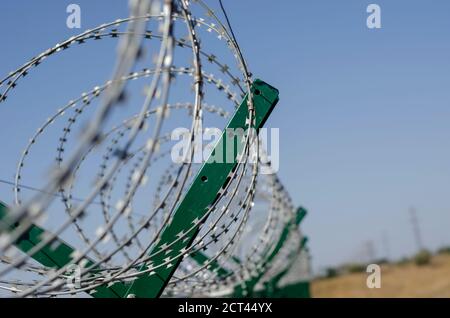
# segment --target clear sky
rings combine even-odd
[[[305,206],[310,212],[304,224],[304,231],[309,237],[315,269],[363,257],[366,241],[373,241],[377,256],[396,258],[415,252],[415,243],[408,210],[412,206],[416,207],[425,246],[434,249],[450,242],[450,2],[446,0],[294,0],[224,0],[236,35],[252,71],[255,75],[279,88],[281,101],[266,125],[280,128],[281,142],[281,162],[279,175],[296,203]],[[126,1],[120,0],[27,1],[18,0],[0,2],[1,49],[0,54],[0,73],[4,75],[45,49],[79,32],[65,28],[66,5],[76,3],[82,7],[82,28],[90,28],[128,15]],[[371,30],[366,27],[366,8],[371,3],[379,4],[382,10],[382,29]],[[2,112],[0,122],[3,132],[14,128],[20,119],[25,126],[27,119],[14,117],[18,112]],[[91,62],[94,72],[110,73],[113,57]],[[25,112],[29,118],[39,111],[32,107],[34,99],[40,97],[38,92],[15,101],[30,106]],[[11,179],[13,172],[1,166],[0,178]],[[79,92],[80,78],[67,78],[68,84],[73,80],[74,92]],[[45,69],[52,74],[58,74],[59,63]],[[0,186],[0,194],[10,195],[10,187]]]

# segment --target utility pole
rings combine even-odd
[[[415,239],[418,251],[419,251],[423,250],[423,246],[421,233],[419,223],[417,216],[417,212],[415,208],[413,207],[412,206],[409,210],[413,232]]]
[[[364,246],[367,262],[368,263],[372,262],[376,259],[376,255],[374,243],[372,240],[369,240],[365,242]]]
[[[382,243],[384,251],[385,257],[388,261],[390,258],[390,244],[388,235],[386,230],[385,229],[382,233]]]

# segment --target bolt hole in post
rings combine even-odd
[[[202,176],[201,179],[202,182],[206,183],[208,180],[207,176]]]

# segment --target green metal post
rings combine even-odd
[[[52,268],[59,269],[72,262],[72,258],[71,254],[76,250],[59,238],[56,238],[51,244],[46,245],[36,253],[34,253],[31,257],[42,265]],[[29,229],[14,243],[16,247],[25,253],[29,252],[32,248],[41,242],[44,237],[50,234],[39,226],[31,225]],[[91,295],[100,298],[116,298],[120,297],[125,293],[126,289],[122,283],[116,283],[112,288],[108,288],[105,286],[100,286],[96,288],[96,292]],[[8,208],[4,203],[0,202],[0,223],[8,213]],[[91,267],[94,263],[94,261],[87,259],[86,267]],[[11,226],[11,230],[18,226]],[[91,270],[95,273],[95,268]]]
[[[210,261],[210,258],[206,256],[206,255],[199,251],[198,251],[194,253],[189,256],[196,261],[199,265],[203,265],[207,263],[207,262],[211,262],[210,263],[207,268],[211,271],[216,272],[219,277],[225,277],[229,275],[230,275],[230,271],[222,267],[217,261],[217,260]]]
[[[271,253],[267,255],[263,263],[264,266],[272,262],[283,246],[288,237],[292,227],[294,226],[298,226],[303,219],[307,213],[306,209],[301,207],[297,209],[294,219],[287,223],[281,234],[279,239],[275,247]],[[264,272],[259,272],[257,276],[252,277],[248,280],[243,282],[235,288],[234,293],[234,297],[250,297],[253,290],[256,285],[264,275]]]
[[[132,284],[127,294],[139,298],[151,298],[160,296],[182,259],[179,254],[192,244],[199,231],[200,224],[199,220],[203,218],[207,212],[209,207],[214,203],[221,188],[225,186],[232,171],[237,165],[238,154],[233,150],[233,161],[220,163],[207,160],[202,166],[184,197],[176,209],[174,213],[172,222],[163,230],[159,243],[149,253],[154,255],[150,261],[156,265],[166,262],[170,262],[166,265],[158,268],[148,274],[141,275]],[[254,80],[251,89],[253,93],[253,103],[255,111],[254,118],[254,128],[258,129],[262,127],[278,101],[278,90],[260,80]],[[211,155],[212,157],[216,152],[227,154],[226,143],[228,129],[246,129],[249,116],[247,94],[223,132]],[[162,248],[170,244],[171,246],[169,252],[158,253]],[[180,234],[186,234],[184,239],[175,241]],[[140,270],[147,270],[146,265]],[[186,228],[192,228],[186,233]]]

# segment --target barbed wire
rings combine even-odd
[[[0,80],[0,112],[18,89],[18,84],[38,70],[42,64],[74,47],[110,39],[118,39],[118,52],[112,76],[107,82],[88,91],[61,107],[39,126],[20,154],[13,182],[0,180],[13,186],[13,204],[0,222],[0,290],[19,297],[53,297],[78,294],[84,292],[95,295],[104,286],[111,288],[120,283],[130,284],[144,275],[152,276],[162,268],[176,268],[162,296],[207,296],[222,294],[252,278],[264,275],[263,280],[267,280],[286,269],[290,260],[296,257],[302,234],[293,226],[285,243],[273,261],[267,261],[267,255],[274,251],[283,231],[295,218],[296,211],[288,194],[275,174],[260,174],[262,168],[270,169],[270,165],[261,156],[263,150],[257,137],[247,133],[243,140],[243,158],[229,174],[226,182],[201,218],[197,218],[174,237],[157,249],[163,230],[172,223],[175,211],[199,169],[194,159],[195,137],[208,122],[229,120],[243,98],[248,95],[246,130],[253,128],[255,123],[251,74],[225,12],[226,27],[215,12],[201,0],[142,0],[130,2],[130,16],[93,28],[60,43],[38,55]],[[27,187],[27,171],[34,168],[39,149],[49,149],[45,137],[58,135],[51,173],[42,187]],[[62,235],[74,241],[70,262],[55,269],[36,264],[34,257],[47,248],[58,249],[63,242],[58,238]],[[188,136],[188,160],[176,164],[170,159],[172,143],[170,127],[187,118],[190,125]],[[36,223],[46,227],[49,216],[54,214],[52,231],[45,231],[37,242],[24,253],[18,253],[15,245]],[[128,115],[120,114],[132,93],[132,83],[145,82],[144,99],[140,107],[133,106]],[[213,36],[224,44],[225,52],[209,53],[203,44]],[[79,287],[66,284],[73,264],[79,265]],[[173,246],[189,239],[193,230],[199,233],[191,244],[174,253]],[[250,147],[256,144],[258,160],[250,161]],[[151,62],[142,54],[146,49],[156,51]],[[224,104],[217,107],[206,102],[209,98]],[[111,126],[110,120],[120,116],[120,123]],[[200,262],[194,259],[200,252],[206,255]],[[190,85],[174,85],[177,78]],[[195,18],[193,12],[204,15],[208,18]],[[22,190],[31,190],[34,194],[25,196]],[[90,185],[80,181],[91,176]],[[229,65],[230,54],[236,65]],[[139,64],[144,64],[144,69],[136,70]]]

